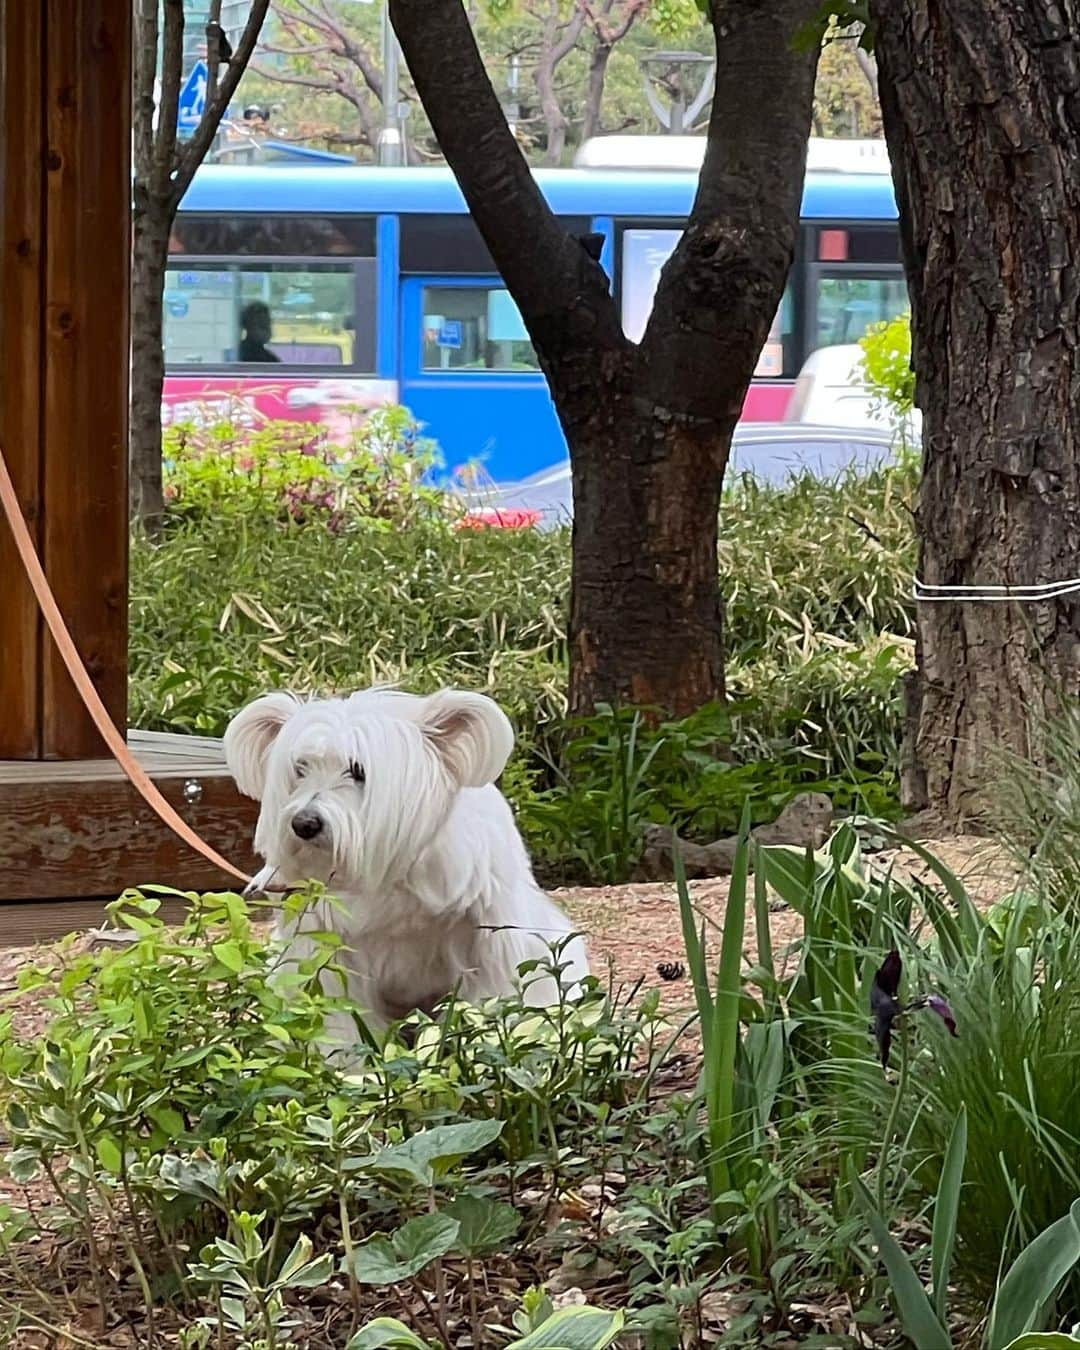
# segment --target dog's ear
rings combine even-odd
[[[427,700],[421,725],[455,780],[461,787],[481,787],[496,781],[505,767],[513,748],[514,736],[509,720],[494,701],[480,694],[445,689]]]
[[[227,765],[240,791],[250,797],[261,801],[265,785],[268,754],[274,741],[282,728],[299,706],[298,698],[288,692],[275,692],[255,700],[232,719],[224,734],[224,751]]]

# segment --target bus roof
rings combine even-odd
[[[574,167],[588,169],[685,170],[700,171],[708,142],[705,135],[633,135],[608,134],[590,138],[580,145],[574,155]],[[816,172],[830,172],[888,174],[891,169],[886,143],[882,138],[862,139],[810,137],[807,146],[807,169]]]
[[[211,213],[396,214],[463,214],[468,210],[452,173],[446,168],[383,168],[375,167],[205,166],[199,170],[183,201],[183,210]],[[667,219],[686,218],[692,205],[698,177],[696,171],[536,170],[534,176],[556,214],[566,216],[607,216]],[[809,172],[805,183],[802,212],[805,219],[831,220],[852,219],[892,221],[897,215],[892,183],[888,174]]]

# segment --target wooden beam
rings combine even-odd
[[[20,780],[8,772],[0,782],[0,875],[3,879],[1,901],[116,897],[125,887],[151,883],[165,884],[186,890],[236,890],[238,883],[189,850],[151,813],[127,781],[110,774],[55,780],[29,775]],[[220,772],[155,778],[158,787],[203,839],[245,871],[253,872],[257,866],[250,850],[258,804],[241,797],[227,774]]]
[[[47,29],[46,90],[47,146],[43,424],[45,517],[42,540],[45,571],[81,654],[114,722],[123,729],[127,718],[128,495],[127,460],[129,354],[131,78],[132,0],[13,0],[45,13]],[[46,758],[75,759],[102,754],[102,745],[50,640],[42,647],[41,752]]]
[[[43,305],[43,247],[44,217],[42,155],[44,140],[44,56],[41,7],[30,0],[0,0],[0,314],[0,442],[32,533],[40,547],[41,491],[41,316]],[[0,757],[35,759],[41,752],[40,680],[41,674],[41,628],[36,603],[20,568],[10,533],[0,522],[0,672]]]

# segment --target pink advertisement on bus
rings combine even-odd
[[[228,420],[241,427],[257,428],[273,422],[284,421],[323,425],[330,441],[347,441],[368,411],[397,402],[399,388],[394,380],[343,377],[323,378],[290,377],[277,379],[243,378],[222,375],[201,377],[171,376],[166,378],[162,412],[164,426],[188,422],[201,427]]]

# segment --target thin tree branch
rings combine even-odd
[[[168,195],[176,141],[182,74],[184,19],[182,0],[163,0],[164,30],[162,40],[162,66],[160,100],[158,111],[158,123],[154,146],[154,164],[150,187],[155,196],[163,198]]]
[[[269,5],[269,0],[251,0],[251,7],[246,24],[213,100],[208,99],[204,114],[190,140],[177,153],[177,166],[172,185],[174,202],[177,206],[214,140],[223,117],[253,54]],[[167,5],[175,0],[166,0]]]
[[[222,61],[221,40],[222,34],[221,21],[222,0],[211,0],[206,25],[206,43],[208,78],[206,100],[207,106],[211,105],[216,97],[219,77],[219,67]]]
[[[159,0],[138,0],[135,13],[133,99],[135,104],[133,154],[136,185],[143,187],[148,186],[154,166],[153,119],[159,33],[158,28]],[[143,204],[136,200],[136,209],[143,209]]]

